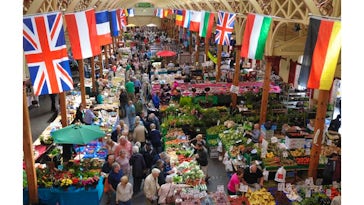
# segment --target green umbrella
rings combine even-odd
[[[66,127],[52,132],[51,135],[53,138],[55,143],[62,144],[74,144],[83,145],[88,143],[101,137],[105,136],[105,132],[101,130],[99,126],[95,125],[83,125],[73,124]]]

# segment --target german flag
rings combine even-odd
[[[304,87],[323,90],[330,90],[333,80],[341,48],[341,22],[327,19],[319,19],[311,17],[310,20],[306,42],[304,52],[301,70],[298,82],[299,85]]]

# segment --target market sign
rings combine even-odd
[[[142,3],[137,3],[135,6],[135,7],[140,8],[151,8],[154,6],[150,3],[146,2],[140,2]]]

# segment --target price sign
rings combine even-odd
[[[230,90],[231,94],[232,93],[238,94],[239,92],[239,87],[234,85],[231,85]]]
[[[331,197],[331,189],[326,189],[326,195],[329,197]]]
[[[339,184],[335,181],[333,181],[333,186],[334,188],[338,188],[339,186]]]
[[[282,154],[284,158],[287,158],[288,156],[288,152],[286,151],[285,150]]]
[[[240,183],[240,191],[243,192],[248,192],[248,185],[243,185],[245,184]]]
[[[246,143],[249,144],[253,141],[249,138]]]
[[[292,186],[291,183],[286,183],[286,189],[287,191],[291,191],[292,190]]]
[[[224,185],[217,185],[217,191],[220,192],[225,192],[224,189]]]
[[[285,183],[278,183],[278,191],[283,191],[285,187]]]
[[[305,194],[306,199],[307,198],[310,198],[311,196],[311,191],[312,190],[308,189]]]
[[[332,145],[332,140],[327,139],[327,145],[330,146]]]

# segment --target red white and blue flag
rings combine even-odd
[[[221,45],[230,45],[230,37],[232,33],[234,28],[234,24],[236,16],[236,14],[232,13],[225,12],[219,11],[218,14],[218,19],[216,27],[215,43]]]
[[[80,59],[89,58],[101,54],[101,48],[99,43],[97,39],[98,37],[97,33],[96,24],[95,9],[90,9],[88,10],[82,11],[74,13],[65,14],[65,19],[67,24],[68,34],[72,50],[73,56],[76,60]]]
[[[119,16],[118,14],[120,13],[116,12],[119,10],[114,9],[109,11],[110,21],[111,35],[115,37],[119,35],[120,27],[120,22],[118,16]]]
[[[100,46],[105,45],[111,44],[112,43],[112,39],[110,30],[109,15],[107,10],[103,11],[100,11],[95,13],[96,19],[96,24],[98,39]]]
[[[29,70],[31,81],[33,85],[35,95],[52,94],[59,93],[73,89],[73,80],[72,80],[64,34],[63,25],[63,21],[61,12],[54,12],[45,14],[30,16],[23,16],[23,49]]]

